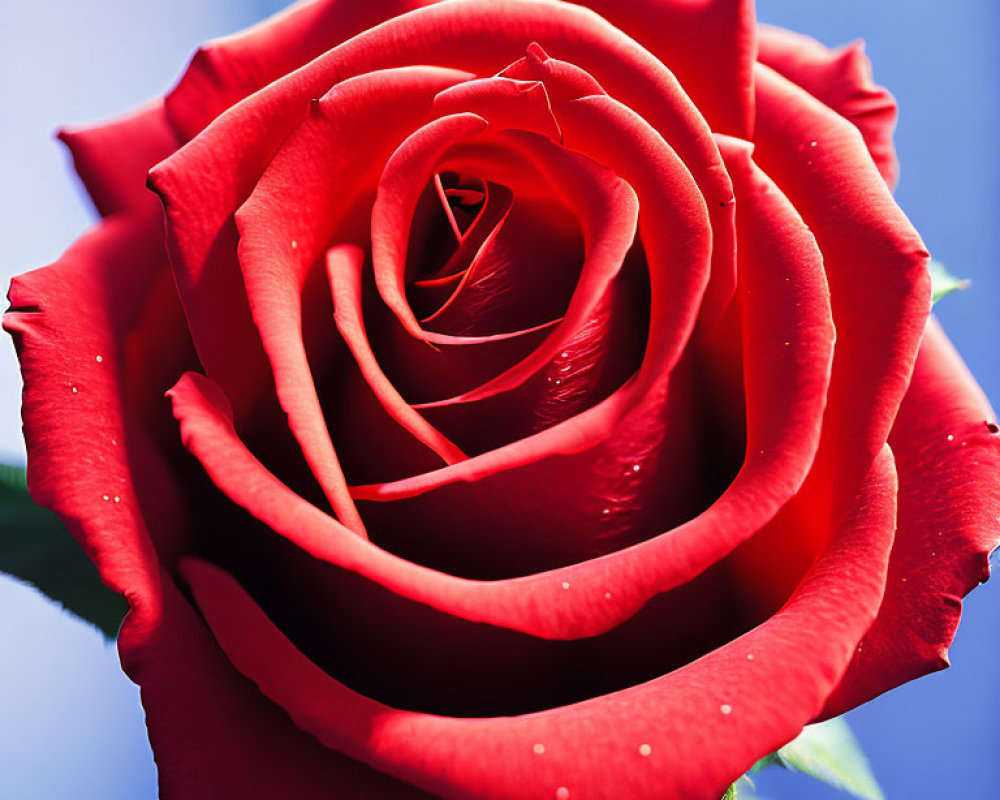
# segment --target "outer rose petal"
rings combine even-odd
[[[864,53],[863,44],[858,42],[832,50],[810,37],[772,26],[762,25],[758,31],[759,60],[800,86],[854,124],[861,132],[870,153],[887,184],[893,189],[898,178],[898,163],[892,138],[897,118],[897,105],[889,92],[873,83],[871,65]]]
[[[962,597],[989,577],[989,554],[1000,542],[1000,435],[991,432],[986,423],[995,419],[986,399],[933,317],[925,332],[912,381],[889,440],[896,452],[900,483],[898,530],[891,557],[887,588],[878,617],[861,644],[844,679],[824,709],[824,716],[834,716],[911,679],[948,666],[947,651],[959,621]]]
[[[223,111],[245,97],[355,35],[410,10],[434,4],[435,0],[316,0],[301,3],[244,32],[211,42],[199,49],[181,80],[166,98],[172,124],[184,140],[192,138]],[[593,9],[651,51],[672,70],[717,132],[746,137],[751,131],[753,114],[752,71],[755,48],[753,3],[746,0],[644,0],[620,4],[611,0],[591,0],[577,4]]]
[[[930,282],[926,267],[928,255],[922,241],[894,200],[874,167],[857,129],[810,95],[766,66],[756,65],[758,110],[755,159],[789,199],[813,232],[823,254],[838,335],[823,438],[810,482],[829,495],[816,501],[819,509],[828,503],[841,511],[852,502],[857,484],[888,437],[911,374],[930,305]]]
[[[156,200],[146,189],[146,173],[151,166],[174,151],[179,144],[167,120],[162,101],[154,101],[115,119],[92,126],[65,128],[59,132],[59,137],[71,151],[76,169],[100,214],[106,216],[118,212],[156,210]]]
[[[893,529],[896,487],[891,451],[886,447],[874,466],[854,511],[843,521],[825,553],[784,609],[753,631],[687,666],[644,684],[575,704],[523,716],[459,719],[396,710],[359,695],[325,674],[290,643],[228,574],[202,561],[189,561],[182,567],[199,607],[232,663],[289,713],[297,725],[327,745],[451,800],[522,800],[566,796],[575,800],[610,798],[697,800],[717,796],[758,758],[793,738],[818,709],[844,670],[857,641],[873,619],[882,594]]]
[[[754,107],[752,67],[756,51],[754,2],[749,0],[592,0],[580,0],[579,4],[592,8],[652,52],[676,74],[681,84],[703,114],[714,132],[748,139],[753,129]]]
[[[161,215],[156,203],[148,201],[143,176],[150,166],[173,151],[177,143],[165,122],[162,103],[154,103],[107,123],[61,132],[80,174],[104,220],[78,239],[53,265],[13,279],[10,290],[11,307],[4,318],[4,328],[14,336],[25,381],[22,416],[29,453],[28,480],[34,500],[58,513],[98,567],[106,584],[125,595],[136,610],[129,618],[132,630],[143,624],[135,619],[158,602],[156,557],[142,519],[150,501],[162,512],[159,545],[176,551],[183,503],[174,493],[175,484],[145,425],[162,408],[162,372],[191,366],[189,337],[181,324],[173,331],[149,331],[148,320],[167,321],[178,307],[163,252]]]
[[[259,89],[291,72],[344,41],[382,22],[419,7],[432,4],[438,0],[302,0],[255,26],[208,43],[198,49],[177,85],[167,96],[166,103],[171,122],[183,140],[191,139],[225,110]]]
[[[294,726],[287,716],[234,670],[170,577],[164,573],[162,577],[163,606],[149,639],[143,643],[141,657],[129,657],[126,664],[133,679],[142,686],[142,698],[159,774],[160,796],[172,800],[271,800],[282,798],[305,800],[429,800],[432,796],[325,748]]]

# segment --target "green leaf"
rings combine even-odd
[[[0,464],[0,570],[28,582],[78,616],[96,626],[109,638],[114,638],[128,608],[124,598],[104,586],[94,565],[55,514],[35,504],[28,494],[24,469]]]
[[[952,275],[940,261],[931,260],[928,265],[928,269],[931,278],[932,292],[932,303],[936,303],[946,295],[956,290],[967,288],[970,284],[970,280],[960,279]]]
[[[807,726],[797,738],[771,755],[760,760],[750,771],[754,772],[773,764],[806,774],[864,800],[886,800],[856,739],[845,721],[839,717],[818,724]]]
[[[738,789],[737,791],[738,782],[731,785],[726,791],[721,800],[738,800]]]

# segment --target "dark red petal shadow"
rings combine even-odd
[[[373,172],[411,128],[427,117],[434,94],[464,76],[454,71],[416,67],[370,73],[337,85],[317,103],[312,113],[276,155],[235,217],[240,236],[239,261],[255,326],[271,365],[279,402],[288,415],[288,423],[340,520],[361,534],[364,527],[351,500],[323,416],[303,338],[303,292],[310,269],[321,257],[331,237],[343,228],[345,216],[365,193]],[[342,231],[339,240],[367,245],[367,225],[364,231]],[[325,361],[326,353],[313,351],[313,363]],[[309,203],[316,194],[325,199],[325,203]],[[329,327],[329,316],[321,322]]]
[[[580,703],[520,717],[457,719],[395,710],[350,691],[317,668],[283,636],[229,575],[204,562],[189,559],[182,568],[203,614],[232,663],[291,715],[296,724],[326,745],[446,798],[512,800],[557,796],[583,800],[612,796],[699,800],[719,794],[759,757],[793,738],[819,708],[844,671],[858,639],[874,618],[882,593],[894,525],[896,487],[891,451],[884,449],[853,512],[844,520],[828,549],[785,608],[760,627],[699,660],[653,681]]]
[[[755,299],[745,323],[749,395],[751,449],[740,477],[707,513],[674,531],[618,553],[527,578],[487,583],[464,581],[401,562],[373,546],[345,538],[336,522],[295,496],[258,464],[234,435],[224,396],[204,378],[188,375],[172,392],[185,441],[224,492],[275,530],[316,555],[376,579],[404,595],[461,616],[552,638],[594,635],[631,616],[650,596],[690,579],[756,530],[797,490],[811,462],[817,440],[832,341],[821,271],[813,242],[792,209],[750,163],[747,146],[735,142],[731,162],[733,171],[746,181],[747,232],[758,231],[763,238],[748,240],[743,271]],[[475,467],[469,478],[488,475],[502,449],[445,469]],[[770,271],[775,263],[787,263],[789,281],[774,282]],[[772,314],[768,296],[778,306],[799,309],[794,313]],[[786,234],[774,242],[766,234],[775,227]],[[515,443],[524,450],[530,439]],[[795,375],[791,383],[782,376]]]
[[[332,797],[354,800],[431,800],[433,796],[321,746],[316,740],[297,729],[287,715],[233,668],[169,575],[160,576],[163,604],[140,654],[131,654],[126,663],[129,673],[142,686],[142,699],[159,775],[160,796],[174,800],[271,800],[288,797],[297,800],[326,800]]]

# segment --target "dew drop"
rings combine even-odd
[[[953,441],[954,439],[954,435],[950,434],[947,436],[947,440],[949,441]]]
[[[116,496],[118,495],[114,496],[113,501],[116,504],[121,502],[121,500],[120,496]]]
[[[607,598],[609,601],[612,597],[612,593],[610,592],[606,592],[604,596],[606,600]]]
[[[103,356],[101,355],[97,355],[96,358],[96,362],[98,363],[102,363],[103,361]]]
[[[297,240],[292,240],[291,243],[291,247],[293,250],[298,248],[298,244]]]
[[[105,501],[109,501],[110,499],[109,495],[106,494],[102,496],[102,499]]]
[[[719,707],[722,714],[727,715],[731,714],[733,710],[731,705],[727,704],[723,704]]]
[[[785,347],[790,346],[790,341],[784,341],[783,344]]]
[[[77,394],[78,392],[78,387],[75,386],[71,386],[71,389],[72,393]]]
[[[545,749],[544,745],[540,743],[537,743],[533,745],[532,749],[535,754],[540,755],[544,753]]]
[[[568,590],[570,588],[570,584],[568,581],[564,581],[561,585],[564,590]]]
[[[570,795],[569,790],[565,787],[559,787],[556,791],[555,796],[557,800],[569,800]]]
[[[641,468],[639,464],[634,464],[632,467],[632,471],[635,472],[639,472]]]
[[[810,143],[810,147],[816,147],[818,143],[817,141],[811,141]]]
[[[556,384],[554,385],[561,385],[561,382],[563,382],[559,379],[555,379],[554,383]]]
[[[567,351],[563,351],[560,355],[561,358],[568,358],[569,354],[569,352]]]
[[[647,757],[651,755],[652,749],[650,745],[645,743],[640,745],[639,750],[640,756]]]
[[[609,515],[610,513],[610,508],[606,507],[602,509],[602,515]]]
[[[752,653],[748,653],[746,657],[748,659],[747,660],[751,661],[755,660],[755,655]]]

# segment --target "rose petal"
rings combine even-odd
[[[118,118],[92,126],[62,128],[58,135],[71,151],[75,168],[101,216],[127,211],[142,211],[148,213],[158,205],[146,188],[146,174],[150,166],[174,151],[179,144],[167,121],[162,101],[153,101]]]
[[[758,60],[792,81],[854,124],[860,131],[871,155],[889,188],[894,188],[898,178],[898,163],[892,138],[897,118],[896,102],[889,92],[873,82],[871,65],[864,52],[863,42],[858,42],[834,49],[828,48],[812,38],[774,26],[760,25],[758,32]]]
[[[928,253],[919,237],[892,198],[855,127],[800,88],[764,65],[756,66],[758,111],[755,159],[785,193],[814,234],[823,255],[838,336],[823,439],[811,479],[823,486],[827,499],[817,499],[818,507],[832,503],[836,511],[853,501],[854,488],[886,440],[909,381],[930,303],[930,283],[926,268]]]
[[[989,576],[989,554],[1000,542],[1000,437],[986,425],[995,420],[986,399],[933,317],[924,335],[912,381],[889,439],[897,454],[900,484],[898,528],[890,562],[888,583],[878,617],[862,641],[844,679],[824,709],[824,717],[839,714],[909,680],[948,666],[947,649],[954,637],[961,611],[961,598]]]
[[[424,8],[364,32],[222,113],[194,140],[150,173],[151,185],[164,197],[171,260],[199,353],[208,373],[222,381],[241,419],[250,399],[266,388],[267,364],[255,343],[258,338],[248,313],[234,257],[235,232],[229,221],[285,137],[304,116],[308,102],[347,77],[378,69],[425,62],[432,56],[435,63],[486,75],[496,74],[535,39],[588,70],[614,95],[641,113],[675,147],[705,192],[715,224],[717,253],[726,254],[726,263],[713,266],[713,274],[727,276],[713,295],[720,314],[735,283],[731,247],[731,187],[703,118],[672,75],[656,58],[592,13],[573,5],[515,0],[500,5],[482,0]],[[207,96],[185,90],[186,82],[176,89],[191,107],[212,108]],[[209,56],[197,56],[193,76],[212,73],[202,69]],[[192,86],[206,82],[192,77]]]
[[[383,161],[407,129],[427,115],[433,95],[462,76],[452,71],[429,68],[409,68],[368,74],[339,84],[319,102],[310,120],[302,124],[275,157],[236,216],[240,237],[239,256],[254,322],[271,364],[278,398],[288,417],[290,426],[333,507],[349,527],[361,533],[364,528],[347,491],[340,465],[327,432],[303,340],[303,299],[310,266],[321,256],[326,243],[365,190],[364,174]],[[309,203],[320,182],[327,196],[331,185],[350,189],[338,191],[339,202]],[[307,337],[313,347],[313,363],[322,363],[321,338]],[[393,125],[381,124],[391,108]],[[319,324],[328,327],[328,315]]]
[[[493,331],[523,330],[544,324],[550,325],[563,318],[570,301],[583,258],[583,245],[576,217],[559,203],[520,199],[511,205],[450,289],[450,294],[433,313],[421,320],[422,325],[436,332],[464,336],[477,332],[487,334]]]
[[[589,7],[648,49],[673,71],[684,89],[704,115],[714,132],[748,138],[753,131],[754,109],[752,68],[756,53],[756,16],[753,2],[746,0],[698,0],[631,0],[625,3],[614,0],[582,0],[581,4]]]
[[[374,578],[398,593],[467,618],[553,638],[594,635],[631,616],[649,597],[686,581],[723,556],[762,525],[800,486],[814,454],[829,368],[832,339],[821,266],[813,241],[791,207],[751,163],[745,145],[732,146],[731,169],[745,186],[747,247],[741,249],[746,262],[742,271],[755,298],[743,332],[747,359],[749,441],[753,446],[739,478],[707,513],[678,529],[615,554],[527,578],[482,584],[449,577],[398,560],[367,544],[345,540],[336,522],[289,492],[267,473],[235,438],[222,395],[202,378],[188,376],[172,391],[185,442],[225,492],[275,530],[319,557]],[[620,400],[621,392],[571,420],[574,426],[558,425],[533,437],[438,472],[462,470],[469,479],[485,479],[502,464],[527,463],[574,445],[575,431],[589,414],[599,426],[607,408]],[[376,489],[399,497],[426,490],[427,475]],[[788,281],[773,281],[774,265],[786,265]],[[560,588],[564,582],[579,588],[571,601]],[[772,314],[772,305],[797,312]]]
[[[142,700],[156,761],[161,795],[179,800],[214,800],[237,797],[246,800],[282,797],[310,800],[328,799],[333,791],[344,800],[431,800],[432,796],[321,746],[316,740],[295,727],[284,712],[268,700],[228,662],[197,615],[168,575],[160,576],[164,604],[140,649],[129,649],[124,659],[129,676],[142,686]]]
[[[199,47],[178,83],[167,95],[166,105],[173,127],[184,140],[190,140],[228,108],[256,91],[294,71],[331,48],[385,21],[438,0],[305,0],[278,12],[260,24],[209,42]]]
[[[167,100],[172,123],[185,140],[193,137],[230,106],[357,34],[415,8],[431,4],[422,0],[322,0],[302,3],[268,20],[265,24],[202,46]],[[589,0],[578,5],[588,6],[642,44],[677,75],[681,84],[717,131],[747,137],[752,129],[753,104],[751,71],[756,48],[753,3],[721,0],[693,3],[681,0],[616,3],[605,0]],[[541,11],[560,14],[563,10],[541,2]],[[522,12],[527,4],[518,4],[513,13]],[[506,33],[506,26],[497,26],[498,33]]]
[[[338,246],[327,252],[327,265],[334,305],[336,325],[352,352],[365,379],[391,417],[404,427],[416,438],[435,452],[448,464],[464,460],[465,455],[451,442],[432,426],[402,398],[381,370],[368,342],[362,311],[361,285],[364,254],[359,248],[352,246]]]
[[[844,521],[830,547],[785,608],[765,624],[694,663],[645,684],[576,704],[520,717],[456,719],[396,710],[356,694],[321,671],[285,638],[228,574],[206,563],[189,559],[182,568],[200,609],[231,662],[291,715],[296,724],[326,745],[446,798],[495,798],[505,800],[553,796],[560,786],[577,799],[609,796],[699,798],[715,796],[759,757],[794,737],[820,706],[845,669],[857,640],[874,618],[882,593],[895,513],[895,484],[891,453],[885,448],[853,513]],[[730,743],[707,761],[703,753],[722,740]]]

